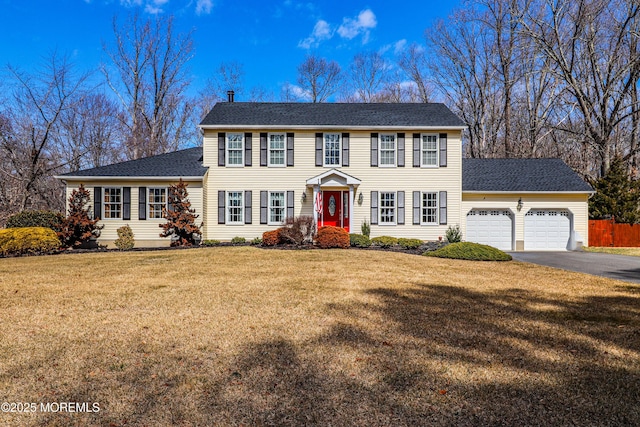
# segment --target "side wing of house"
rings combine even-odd
[[[464,177],[461,210],[463,236],[465,240],[492,245],[504,250],[551,251],[573,250],[588,245],[588,199],[592,191],[591,187],[559,159],[465,159],[463,170]]]
[[[188,198],[198,217],[197,221],[199,225],[204,219],[204,186],[207,172],[201,163],[202,151],[199,147],[137,160],[91,169],[69,173],[58,177],[66,183],[66,207],[73,191],[82,185],[89,191],[91,198],[88,208],[92,216],[100,219],[99,225],[104,226],[98,239],[99,244],[113,247],[113,243],[117,238],[117,229],[128,224],[133,232],[137,247],[157,247],[170,245],[170,239],[160,237],[160,225],[167,222],[163,217],[163,209],[168,209],[169,187],[182,179],[187,185]]]

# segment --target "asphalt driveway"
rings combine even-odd
[[[636,283],[640,283],[640,257],[576,251],[577,252],[509,252],[515,260],[553,267],[568,270],[581,272]]]

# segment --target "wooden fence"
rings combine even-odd
[[[612,220],[589,220],[589,246],[602,247],[640,247],[640,224],[619,224]]]

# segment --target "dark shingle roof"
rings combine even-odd
[[[173,152],[114,164],[95,168],[82,170],[69,173],[60,176],[61,178],[66,177],[187,177],[204,176],[208,168],[202,166],[202,147],[196,147]]]
[[[461,127],[465,126],[463,122],[443,104],[439,103],[280,103],[234,103],[225,102],[216,104],[203,120],[200,126],[281,126],[285,127],[306,126],[367,127],[393,127],[397,126],[410,127]]]
[[[463,182],[462,191],[513,192],[589,192],[594,190],[582,178],[560,159],[463,159]]]

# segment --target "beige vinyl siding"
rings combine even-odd
[[[325,130],[326,133],[350,133],[349,167],[335,168],[362,181],[354,195],[354,206],[350,216],[351,226],[350,231],[359,233],[363,220],[370,221],[371,191],[405,191],[405,225],[371,225],[371,237],[386,235],[434,240],[444,236],[448,225],[460,224],[461,182],[461,152],[460,131],[430,130],[405,130],[405,167],[370,167],[371,132],[353,131],[346,129]],[[206,238],[226,241],[238,236],[249,239],[261,236],[263,232],[278,227],[260,224],[260,191],[295,191],[295,215],[313,215],[313,190],[306,187],[306,181],[331,169],[331,167],[315,167],[315,131],[294,131],[294,154],[295,162],[293,167],[260,167],[260,132],[292,132],[292,129],[252,131],[252,167],[218,167],[217,151],[218,131],[206,129],[204,137],[205,166],[209,167],[207,194]],[[413,133],[426,133],[447,133],[447,168],[413,168]],[[412,191],[447,191],[447,225],[412,225]],[[231,191],[252,191],[252,224],[234,225],[218,224],[218,190]],[[244,133],[245,129],[239,128],[234,130],[224,129],[228,133]],[[378,133],[396,133],[401,131],[374,130]],[[360,193],[363,193],[363,204],[357,203]],[[307,191],[306,201],[302,203],[302,194]]]
[[[139,220],[139,187],[147,187],[147,205],[148,203],[148,188],[167,188],[174,182],[164,181],[145,181],[141,180],[123,181],[86,181],[82,182],[91,195],[89,207],[93,213],[93,204],[94,188],[98,186],[103,188],[108,187],[122,188],[131,187],[131,220],[113,219],[102,219],[99,224],[104,225],[97,243],[113,248],[113,242],[117,237],[117,229],[127,224],[132,228],[137,247],[166,246],[170,245],[170,239],[159,237],[161,230],[159,225],[167,221],[163,219],[151,219]],[[187,189],[192,207],[199,216],[196,223],[200,224],[203,220],[203,189],[202,182],[196,181],[187,181],[188,185]],[[67,210],[68,208],[68,200],[73,190],[79,187],[81,181],[68,181],[66,189]]]
[[[577,233],[576,240],[584,246],[588,246],[588,194],[546,193],[521,193],[499,194],[488,193],[484,194],[476,193],[464,193],[462,201],[462,211],[460,216],[463,220],[461,226],[463,234],[463,240],[466,233],[466,214],[473,209],[508,209],[514,214],[515,224],[515,233],[516,249],[520,249],[518,242],[524,242],[524,220],[526,213],[533,209],[568,209],[573,215],[573,229]],[[519,199],[522,199],[522,209],[518,212],[517,205]]]

